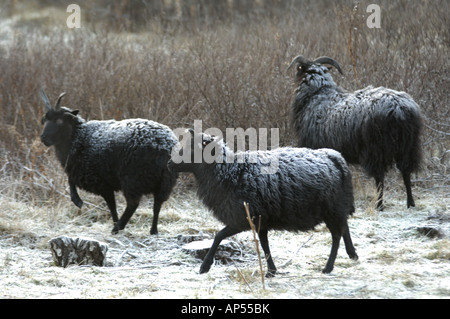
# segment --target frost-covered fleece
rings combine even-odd
[[[162,203],[167,200],[176,182],[177,174],[168,171],[167,164],[172,148],[178,141],[171,129],[166,126],[150,120],[140,119],[97,121],[98,120],[86,121],[77,115],[78,112],[65,107],[50,109],[44,117],[46,124],[41,138],[46,146],[54,145],[57,157],[67,173],[71,192],[72,201],[80,208],[83,203],[77,192],[76,187],[101,196],[104,198],[111,212],[114,223],[113,233],[123,229],[137,208],[143,194],[154,194],[153,220],[151,234],[156,234],[158,217]],[[123,215],[118,220],[114,192],[119,190],[123,192],[127,205]]]
[[[422,157],[420,139],[422,127],[422,118],[419,106],[414,101],[411,96],[404,92],[396,91],[382,87],[369,87],[353,92],[348,92],[337,86],[333,80],[328,68],[324,64],[328,63],[334,66],[341,72],[340,68],[336,61],[326,57],[319,58],[314,61],[309,61],[301,56],[297,56],[290,65],[297,65],[297,87],[292,105],[294,127],[298,134],[298,147],[321,148],[331,148],[340,152],[348,163],[361,165],[368,175],[374,178],[380,193],[377,205],[379,209],[383,209],[382,201],[384,178],[386,173],[395,163],[402,174],[407,192],[407,207],[415,206],[411,190],[410,174],[419,170]]]
[[[267,235],[269,230],[307,231],[312,229],[321,222],[325,222],[332,235],[332,248],[327,264],[323,270],[326,274],[332,271],[340,240],[343,235],[347,252],[351,258],[357,258],[350,236],[346,218],[354,212],[354,206],[351,175],[345,161],[338,152],[330,149],[312,150],[304,148],[280,148],[269,151],[246,152],[243,160],[238,161],[235,155],[221,139],[204,134],[196,139],[203,143],[195,143],[196,137],[191,138],[191,154],[195,152],[195,147],[205,147],[213,142],[216,160],[209,164],[204,161],[200,163],[175,163],[172,157],[168,165],[170,170],[178,172],[193,172],[198,185],[198,196],[213,213],[216,218],[227,226],[216,235],[213,245],[204,260],[200,270],[201,273],[209,271],[216,250],[222,239],[251,228],[246,217],[243,202],[249,203],[250,214],[259,230],[259,236],[268,264],[268,276],[274,275],[276,271],[269,248]],[[277,163],[278,169],[272,174],[264,174],[261,169],[269,165],[271,161]],[[184,153],[189,146],[184,146],[182,150]]]

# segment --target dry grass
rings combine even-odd
[[[321,270],[326,262],[331,246],[331,237],[325,226],[318,226],[314,232],[297,234],[284,232],[270,232],[271,251],[279,271],[275,277],[265,280],[265,290],[261,288],[258,259],[250,231],[230,238],[241,248],[243,255],[231,264],[216,263],[208,274],[198,274],[201,261],[183,251],[177,241],[178,234],[203,234],[212,236],[222,227],[198,201],[193,192],[176,193],[164,206],[161,216],[158,236],[148,236],[151,220],[151,206],[143,204],[124,231],[114,236],[110,235],[112,224],[110,217],[95,209],[74,209],[68,200],[62,199],[54,208],[33,206],[4,196],[0,198],[0,283],[3,298],[446,298],[450,297],[450,256],[449,243],[450,223],[429,219],[439,212],[448,215],[449,200],[436,193],[428,193],[421,201],[421,208],[405,210],[403,200],[391,199],[391,207],[383,212],[367,212],[358,207],[356,214],[349,222],[356,249],[360,258],[357,262],[348,258],[342,246],[339,251],[334,270],[330,275],[321,274]],[[106,267],[85,267],[71,266],[65,269],[54,266],[47,240],[62,234],[95,238],[109,244]],[[417,232],[416,227],[436,224],[447,234],[445,238],[431,239]]]
[[[0,237],[0,290],[5,298],[73,298],[196,297],[205,298],[252,297],[415,298],[427,297],[446,298],[450,297],[448,220],[427,219],[438,213],[448,215],[448,197],[450,157],[448,86],[450,30],[441,26],[448,25],[449,1],[421,1],[412,5],[403,0],[382,3],[382,29],[368,29],[365,24],[367,1],[360,1],[356,8],[347,1],[258,1],[239,1],[242,6],[231,9],[222,5],[233,1],[214,3],[183,1],[186,5],[171,6],[179,1],[155,1],[144,10],[138,10],[126,0],[108,7],[101,1],[79,1],[83,11],[82,29],[70,30],[65,25],[67,2],[59,1],[4,2],[0,32]],[[376,196],[373,184],[358,168],[353,168],[357,211],[350,224],[360,261],[350,261],[341,248],[333,273],[329,276],[319,273],[328,255],[331,243],[328,231],[323,226],[310,234],[270,233],[270,240],[276,266],[292,260],[276,277],[266,282],[266,291],[261,291],[257,259],[249,233],[236,236],[245,254],[244,260],[233,265],[216,265],[206,276],[197,275],[199,261],[181,252],[176,242],[176,234],[195,234],[201,231],[212,236],[222,227],[198,202],[191,189],[192,181],[187,176],[180,179],[175,194],[162,208],[159,237],[148,237],[152,211],[143,203],[124,232],[115,237],[109,236],[112,225],[106,206],[100,198],[81,191],[85,206],[81,211],[70,203],[66,178],[51,149],[45,148],[39,141],[43,108],[38,92],[42,85],[52,100],[66,90],[65,105],[80,109],[83,118],[92,119],[148,117],[173,127],[191,126],[196,119],[203,119],[203,127],[280,128],[280,145],[294,145],[289,106],[293,93],[292,76],[285,71],[292,57],[300,53],[310,57],[328,55],[337,59],[343,67],[346,77],[335,75],[337,84],[350,90],[370,85],[380,85],[409,92],[422,107],[426,126],[422,142],[425,156],[424,169],[413,178],[417,209],[406,210],[403,184],[394,171],[387,177],[386,212],[380,213],[373,209]],[[74,267],[62,269],[53,266],[47,244],[48,239],[61,234],[72,236],[90,236],[110,243],[108,268]],[[417,234],[414,229],[425,224],[437,225],[447,232],[447,237],[434,240]],[[128,247],[131,253],[119,258]],[[119,197],[119,209],[123,209],[123,200]]]

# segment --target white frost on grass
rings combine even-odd
[[[348,258],[341,242],[333,273],[326,275],[320,273],[331,248],[331,236],[325,226],[320,226],[313,232],[295,234],[279,231],[268,233],[275,264],[280,265],[293,258],[289,264],[279,269],[279,274],[265,281],[266,291],[262,290],[258,271],[259,267],[250,232],[239,234],[230,239],[241,245],[245,256],[242,260],[226,265],[215,263],[208,274],[198,274],[201,262],[183,251],[177,241],[177,234],[196,234],[201,231],[212,236],[222,227],[200,203],[193,192],[181,194],[177,193],[163,206],[160,217],[160,235],[148,236],[148,226],[151,221],[151,204],[138,210],[136,219],[127,230],[115,236],[110,235],[111,220],[108,215],[92,223],[92,214],[104,214],[95,210],[80,212],[71,208],[70,202],[59,206],[61,211],[57,221],[48,221],[54,215],[46,213],[48,207],[35,207],[0,196],[3,209],[0,213],[0,294],[2,298],[368,298],[450,298],[450,222],[444,221],[439,225],[447,236],[441,239],[431,239],[416,232],[415,227],[438,222],[428,219],[437,212],[448,215],[449,199],[431,192],[424,194],[418,202],[418,208],[406,210],[400,195],[398,200],[390,199],[391,204],[385,212],[366,212],[359,208],[349,222],[356,249],[360,258],[356,262]],[[69,266],[65,269],[54,265],[47,243],[48,239],[61,235],[90,237],[106,242],[110,246],[104,267]]]

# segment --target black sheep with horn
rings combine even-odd
[[[321,57],[314,60],[309,60],[300,55],[293,59],[287,70],[296,65],[296,83],[297,87],[292,105],[293,122],[298,138],[298,147],[323,148],[332,148],[340,152],[348,163],[361,165],[367,174],[375,179],[379,195],[376,208],[383,210],[383,201],[384,178],[390,167],[396,164],[402,175],[407,194],[407,208],[415,206],[411,188],[411,173],[418,171],[422,158],[420,138],[423,124],[420,108],[410,95],[404,92],[397,91],[382,87],[376,87],[371,86],[353,92],[349,92],[337,86],[330,73],[330,68],[324,65],[334,66],[342,75],[343,73],[337,61],[328,57]]]
[[[169,127],[153,121],[142,119],[133,119],[118,121],[113,120],[101,121],[94,120],[86,121],[78,115],[79,111],[60,106],[64,92],[58,98],[54,108],[52,107],[43,89],[41,95],[45,105],[45,114],[41,122],[45,125],[40,140],[47,146],[54,146],[57,157],[68,177],[71,199],[74,204],[81,208],[83,203],[77,191],[77,187],[98,195],[102,196],[105,200],[113,218],[114,226],[112,232],[116,233],[124,228],[136,210],[143,195],[154,194],[153,215],[153,221],[150,233],[156,234],[159,213],[162,203],[168,199],[175,184],[178,174],[168,171],[167,164],[170,157],[172,147],[178,143],[177,138]],[[119,220],[115,200],[115,191],[122,191],[127,203],[126,209]]]

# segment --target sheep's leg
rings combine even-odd
[[[384,175],[380,175],[375,177],[376,186],[378,195],[378,198],[376,206],[377,210],[381,211],[384,210],[383,200],[384,182]]]
[[[275,274],[277,270],[274,264],[270,251],[268,240],[268,230],[265,230],[261,229],[259,233],[259,235],[260,243],[263,249],[267,262],[268,270],[266,276],[268,278],[273,277]]]
[[[139,204],[140,200],[140,196],[136,197],[132,196],[129,196],[125,194],[127,205],[125,210],[118,222],[115,225],[112,231],[113,235],[114,234],[118,233],[119,230],[123,230],[130,219],[136,210]]]
[[[151,235],[159,233],[158,232],[157,228],[159,215],[161,208],[162,204],[167,201],[174,186],[176,182],[177,177],[167,171],[164,171],[162,179],[157,192],[154,193],[153,217],[152,226],[150,232]]]
[[[155,198],[153,208],[153,217],[152,226],[150,231],[150,235],[151,233],[153,235],[158,233],[157,227],[159,214],[162,204],[163,203]]]
[[[325,267],[322,271],[324,273],[329,273],[333,270],[334,266],[334,264],[337,254],[340,242],[341,236],[339,233],[330,229],[332,236],[332,246],[329,258]]]
[[[234,235],[240,232],[242,230],[238,230],[230,226],[227,226],[217,233],[214,239],[214,241],[210,249],[204,259],[202,264],[200,268],[200,274],[208,272],[213,262],[215,253],[221,241],[226,238]]]
[[[76,188],[75,184],[69,181],[70,193],[71,199],[74,204],[79,208],[81,208],[83,204],[83,202],[79,196],[79,195]]]
[[[110,192],[102,194],[102,196],[106,202],[109,209],[111,213],[112,218],[115,225],[118,221],[118,216],[116,207],[115,196],[113,191]]]
[[[346,251],[349,257],[354,260],[358,260],[358,256],[353,245],[351,238],[349,229],[348,224],[346,224],[344,230],[343,237],[345,245]]]
[[[412,194],[410,173],[405,171],[402,171],[402,175],[404,183],[406,188],[407,196],[407,208],[414,207],[415,207],[415,203]]]

